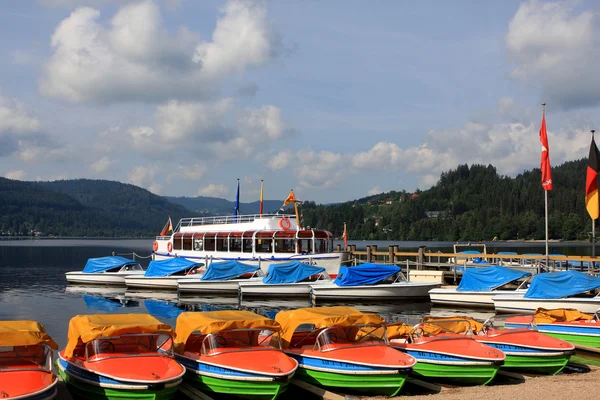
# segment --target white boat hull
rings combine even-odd
[[[253,297],[257,296],[264,297],[295,297],[308,296],[312,286],[319,286],[330,283],[329,279],[324,281],[303,282],[283,284],[265,284],[260,281],[255,283],[247,282],[238,282],[241,297]]]
[[[433,304],[471,307],[494,308],[494,303],[491,297],[498,295],[512,295],[516,293],[515,290],[482,291],[459,291],[455,289],[450,289],[436,288],[429,291],[430,300]]]
[[[314,300],[339,300],[374,299],[378,300],[395,299],[416,299],[429,297],[429,290],[439,287],[441,283],[418,283],[403,282],[399,283],[357,286],[338,286],[332,283],[325,285],[315,285],[311,286],[311,298]]]
[[[110,272],[92,273],[84,273],[80,271],[74,271],[72,272],[67,272],[65,275],[68,283],[85,284],[110,285],[125,285],[125,277],[135,275],[144,276],[145,271]]]
[[[132,288],[139,289],[149,289],[168,290],[172,290],[176,291],[178,287],[177,280],[182,279],[182,276],[149,277],[143,276],[132,276],[130,275],[125,278],[125,283],[128,289]]]
[[[241,279],[236,279],[220,281],[203,281],[198,278],[186,278],[178,280],[178,289],[179,293],[196,293],[219,294],[233,294],[237,295],[239,290],[239,282],[250,283],[257,283],[262,281],[262,277],[255,277],[257,278]]]
[[[523,295],[501,295],[492,297],[496,312],[500,312],[511,313],[527,311],[534,311],[538,308],[554,309],[559,308],[569,308],[576,309],[585,313],[595,313],[600,307],[600,297],[586,298],[570,298],[548,299],[528,299],[523,297]]]

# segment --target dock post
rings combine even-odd
[[[398,260],[399,262],[398,258],[397,253],[399,253],[399,246],[397,245],[395,245],[393,246],[395,258],[394,261],[395,264]]]
[[[372,252],[370,244],[369,246],[368,244],[366,248],[367,254],[367,262],[369,262],[369,264],[372,260]]]
[[[427,247],[425,246],[419,246],[418,252],[417,269],[419,270],[423,270],[424,258],[424,249]]]
[[[339,243],[336,247],[336,251],[339,252],[341,252],[341,246]]]
[[[376,245],[371,245],[371,253],[373,262],[377,262],[377,255],[375,253],[377,252],[378,248],[378,246]]]
[[[388,254],[389,264],[395,264],[394,247],[395,246],[390,245],[388,250]]]

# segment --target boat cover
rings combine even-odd
[[[303,281],[311,276],[325,272],[325,268],[316,266],[313,266],[297,261],[274,264],[270,265],[267,275],[262,280],[263,283],[268,284],[278,284],[295,283]]]
[[[315,330],[336,326],[375,325],[381,325],[385,323],[384,319],[380,316],[376,314],[365,314],[352,307],[344,306],[333,306],[329,307],[302,308],[293,310],[280,311],[274,319],[281,325],[282,332],[281,336],[283,348],[289,348],[292,337],[297,328],[301,325],[313,325]]]
[[[196,312],[182,312],[177,319],[176,326],[175,351],[182,354],[186,343],[191,334],[197,331],[204,335],[221,332],[225,330],[242,329],[263,329],[278,332],[281,330],[280,324],[272,319],[260,315],[249,311],[227,310],[220,311]],[[258,337],[258,331],[256,337]]]
[[[457,288],[457,291],[490,291],[511,282],[532,274],[530,273],[499,266],[490,266],[492,267],[480,268],[466,268],[463,273],[460,283]]]
[[[148,314],[96,314],[94,315],[77,315],[70,320],[68,331],[68,341],[64,351],[65,357],[71,358],[75,349],[79,342],[87,343],[93,340],[103,337],[112,337],[127,334],[143,334],[162,333],[174,336],[174,330],[168,325],[164,324],[154,317]]]
[[[570,322],[576,321],[587,320],[592,320],[594,315],[583,313],[575,309],[552,309],[550,310],[542,308],[537,308],[534,313],[534,319],[536,323]]]
[[[144,305],[150,314],[154,316],[166,319],[175,320],[183,311],[174,304],[158,300],[148,299],[144,299]]]
[[[198,262],[189,260],[184,258],[176,257],[163,260],[157,260],[151,261],[144,275],[144,276],[149,277],[155,277],[168,276],[184,270],[189,269],[193,267],[205,265],[201,262]]]
[[[251,265],[240,262],[236,260],[230,260],[232,261],[216,262],[212,262],[208,267],[206,271],[200,279],[201,280],[227,280],[235,278],[247,273],[252,273],[260,269],[259,265]]]
[[[483,324],[480,322],[469,316],[432,317],[430,316],[425,316],[422,320],[420,326],[423,328],[424,332],[430,335],[436,335],[443,332],[466,333],[470,327],[472,333],[476,334],[483,329]]]
[[[528,290],[524,296],[525,298],[538,299],[556,299],[571,296],[595,289],[600,288],[600,277],[596,277],[577,271],[570,270],[566,271],[547,273],[543,273],[535,275]]]
[[[83,270],[84,273],[98,273],[102,272],[127,265],[134,265],[139,264],[138,262],[124,257],[118,256],[106,256],[108,257],[93,258],[89,258]]]
[[[339,271],[334,283],[339,286],[354,286],[375,284],[387,278],[396,274],[401,271],[400,267],[392,265],[388,265],[368,263],[363,264],[351,267],[340,267]]]
[[[47,334],[45,329],[41,323],[29,320],[19,320],[15,321],[0,321],[0,346],[24,346],[42,344],[47,345],[53,349],[58,349],[58,346],[54,340]]]

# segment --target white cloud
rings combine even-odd
[[[152,0],[144,0],[139,2],[125,5],[119,9],[108,24],[100,22],[100,12],[93,8],[78,8],[59,24],[52,36],[51,45],[54,53],[44,66],[38,89],[43,95],[76,103],[93,101],[109,103],[123,101],[160,101],[172,98],[205,98],[214,96],[221,81],[232,74],[241,73],[247,68],[261,65],[273,60],[275,42],[270,34],[264,3],[246,2],[232,0],[226,4],[213,34],[213,42],[201,42],[198,35],[183,27],[174,35],[163,27],[159,7]]]
[[[24,170],[10,170],[5,173],[4,177],[9,179],[16,180],[24,180],[26,173]]]
[[[197,191],[197,196],[220,197],[225,197],[229,192],[229,188],[221,184],[217,185],[213,184],[209,184],[208,186],[202,188]]]
[[[41,163],[66,160],[69,154],[69,149],[65,148],[52,147],[49,145],[41,145],[31,144],[25,141],[19,141],[19,157],[22,161],[30,163]]]
[[[156,175],[160,168],[156,165],[144,165],[135,167],[130,171],[129,176],[129,182],[137,186],[143,187],[149,189],[158,185],[155,181]]]
[[[199,163],[188,165],[179,165],[174,168],[171,166],[172,171],[167,178],[167,181],[170,182],[180,179],[189,180],[197,180],[204,176],[207,170],[207,166]]]
[[[274,156],[269,158],[267,162],[267,167],[273,170],[278,170],[286,168],[290,164],[290,160],[291,160],[293,156],[292,152],[288,150],[281,151]]]
[[[89,165],[89,168],[98,173],[100,173],[105,171],[116,161],[110,159],[108,156],[103,156],[98,160],[94,162]]]
[[[533,0],[521,4],[509,25],[506,37],[506,47],[516,66],[511,75],[519,79],[541,83],[543,91],[542,99],[567,109],[576,107],[597,105],[600,101],[600,81],[595,61],[600,57],[600,49],[597,44],[600,39],[600,31],[597,27],[597,15],[592,11],[585,11],[577,13],[575,8],[577,1],[543,2]]]
[[[374,187],[368,191],[369,196],[370,195],[373,195],[378,194],[383,192],[379,186],[376,186]]]
[[[294,169],[294,173],[298,179],[301,187],[306,188],[328,189],[339,185],[347,172],[347,157],[341,154],[327,151],[316,152],[303,150],[296,153],[297,160]]]
[[[281,111],[279,108],[272,105],[266,105],[259,109],[247,109],[241,114],[238,120],[238,125],[242,133],[246,133],[258,137],[265,137],[269,139],[279,139],[285,134],[285,126],[281,116]]]
[[[15,133],[28,133],[39,132],[41,125],[38,119],[29,115],[27,112],[23,103],[15,99],[11,99],[0,96],[0,134],[4,132]]]

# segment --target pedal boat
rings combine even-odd
[[[66,278],[68,283],[76,284],[97,285],[125,285],[125,277],[133,275],[144,275],[145,271],[137,261],[119,256],[107,256],[109,257],[92,258],[88,259],[84,268],[82,271],[73,271],[65,273]]]
[[[574,309],[555,309],[547,310],[542,308],[538,308],[533,315],[509,317],[505,320],[505,328],[525,328],[535,330],[542,333],[571,343],[575,345],[590,347],[595,348],[600,348],[600,309],[593,314],[582,313]]]
[[[184,312],[178,316],[176,328],[176,359],[187,368],[186,378],[201,390],[229,396],[237,396],[256,399],[274,399],[285,391],[298,366],[297,362],[281,351],[279,336],[281,329],[277,322],[249,311],[225,310],[226,311]]]
[[[234,260],[219,262],[212,262],[201,276],[181,278],[177,280],[178,290],[179,294],[184,295],[191,293],[238,295],[239,286],[238,282],[258,282],[262,279],[263,273],[259,266],[247,264]]]
[[[52,370],[52,354],[58,347],[54,341],[46,332],[43,326],[39,322],[24,320],[17,321],[0,321],[0,398],[5,399],[34,400],[43,400],[52,399],[56,396],[58,379]]]
[[[130,398],[139,399],[172,399],[185,373],[185,368],[174,359],[173,329],[148,314],[99,314],[97,315],[77,315],[70,320],[68,334],[68,342],[64,350],[60,351],[56,366],[58,373],[66,383],[71,394],[76,398],[113,400]]]
[[[400,392],[407,376],[416,362],[414,358],[390,347],[385,332],[385,324],[383,318],[375,314],[365,314],[351,307],[336,306],[332,307],[304,308],[278,312],[274,319],[282,325],[282,346],[286,354],[298,361],[299,365],[295,378],[327,388],[348,390],[369,395],[380,395],[395,396]]]
[[[459,334],[448,328],[431,323],[422,322],[413,327],[402,323],[387,325],[387,332],[391,346],[416,358],[417,362],[413,369],[413,374],[420,378],[437,382],[464,385],[486,385],[492,381],[505,360],[505,355],[500,351],[484,344],[477,342],[467,323],[463,321],[453,320],[454,324],[465,326],[467,334]]]
[[[474,338],[478,342],[502,351],[507,356],[501,369],[513,370],[541,374],[555,375],[561,371],[575,352],[575,348],[571,343],[545,335],[541,333],[527,329],[498,329],[494,327],[494,317],[490,318],[483,323],[481,323],[470,317],[456,317],[440,318],[424,317],[423,322],[435,324],[439,326],[447,325],[449,320],[461,319],[467,322],[474,334]],[[456,333],[466,332],[463,330]]]
[[[203,272],[204,263],[190,260],[183,258],[170,258],[168,259],[151,261],[144,275],[133,275],[125,277],[125,283],[128,289],[137,289],[170,290],[177,291],[178,285],[177,281],[185,277],[195,276],[199,277]]]

